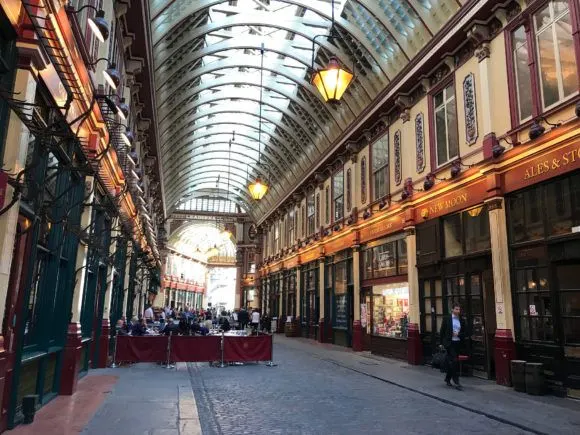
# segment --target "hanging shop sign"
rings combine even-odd
[[[362,243],[376,239],[403,229],[405,225],[405,217],[403,212],[402,212],[387,218],[382,219],[360,230],[360,241]]]
[[[528,186],[580,168],[580,145],[577,141],[543,154],[537,157],[527,160],[518,166],[511,168],[503,174],[504,184],[506,192],[517,190]]]

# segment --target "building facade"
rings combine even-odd
[[[390,83],[330,155],[313,168],[308,178],[259,224],[263,237],[262,260],[258,266],[262,310],[280,313],[290,293],[284,281],[289,275],[296,284],[294,313],[304,336],[422,363],[430,363],[443,316],[450,312],[452,301],[460,301],[470,327],[470,371],[503,384],[509,382],[509,360],[517,358],[545,363],[551,387],[556,393],[577,396],[580,389],[580,293],[574,288],[573,271],[580,261],[579,193],[580,189],[579,118],[580,13],[578,1],[541,1],[465,2],[451,20],[426,45],[422,53]]]
[[[159,199],[159,180],[155,154],[155,135],[151,133],[150,86],[146,76],[151,72],[140,43],[134,45],[135,39],[145,40],[149,28],[142,2],[82,1],[32,1],[6,0],[0,6],[0,155],[3,161],[0,176],[0,312],[3,322],[0,344],[0,432],[21,422],[23,400],[32,395],[42,405],[58,394],[73,394],[78,380],[91,367],[106,367],[115,330],[109,326],[121,318],[141,314],[149,294],[157,292],[160,282],[160,255],[157,244],[157,226],[163,211]]]

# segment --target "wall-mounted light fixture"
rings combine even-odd
[[[101,9],[97,9],[95,6],[88,4],[75,11],[73,8],[68,9],[75,14],[78,14],[82,11],[87,8],[94,10],[97,14],[95,16],[88,19],[88,24],[95,36],[100,42],[104,42],[108,39],[109,35],[109,25],[105,17],[105,12]]]
[[[545,131],[545,127],[544,126],[540,124],[538,119],[534,119],[529,131],[529,136],[530,140],[534,140],[538,138],[542,135],[543,135]]]
[[[423,185],[423,189],[426,191],[430,190],[434,185],[435,183],[435,175],[432,173],[430,173],[426,175]]]

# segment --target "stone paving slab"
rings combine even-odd
[[[463,391],[452,390],[443,383],[443,375],[437,370],[424,366],[412,366],[402,361],[379,357],[368,353],[356,353],[347,348],[325,344],[321,345],[311,340],[299,338],[289,338],[277,335],[274,340],[277,344],[329,362],[337,366],[346,368],[429,397],[485,415],[491,415],[503,420],[541,433],[552,434],[580,434],[580,401],[550,396],[532,396],[516,392],[512,389],[498,385],[494,382],[471,377],[463,377],[461,381],[464,387]]]

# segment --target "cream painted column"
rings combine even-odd
[[[125,316],[126,314],[128,302],[128,289],[130,281],[130,270],[133,246],[133,242],[130,240],[126,251],[127,253],[125,269],[125,274],[123,288],[123,301],[122,316]]]
[[[8,289],[19,211],[19,200],[0,218],[0,316],[4,317],[5,306]],[[29,134],[28,130],[16,115],[12,111],[7,124],[8,128],[6,139],[2,167],[12,173],[18,173],[24,168],[28,150]],[[28,70],[19,69],[16,74],[14,92],[18,95],[18,99],[31,103],[35,101],[36,82]],[[5,194],[5,206],[12,200],[14,189],[8,184]]]
[[[298,265],[296,269],[296,286],[295,293],[296,303],[295,301],[296,307],[296,318],[301,318],[301,307],[300,300],[302,281],[302,275],[300,267],[300,265]]]
[[[319,260],[319,306],[319,315],[320,319],[325,319],[325,300],[324,296],[325,288],[325,257],[321,257]]]
[[[103,310],[103,320],[109,320],[110,316],[110,309],[111,305],[113,288],[114,284],[114,278],[116,271],[115,266],[110,266],[107,281],[107,287],[105,295],[104,305]],[[117,239],[118,231],[112,231],[111,236],[112,243],[109,248],[109,254],[110,256],[114,254],[117,248]],[[119,218],[114,218],[112,226],[113,228],[117,228],[119,225]]]
[[[353,248],[353,289],[354,293],[353,298],[354,310],[354,322],[360,322],[361,318],[361,314],[360,311],[361,307],[360,292],[361,288],[360,271],[360,246],[356,244]]]
[[[415,227],[409,227],[405,229],[406,233],[406,239],[407,259],[409,294],[409,310],[408,323],[420,324],[419,288],[417,262],[417,247]]]
[[[508,244],[506,215],[504,206],[505,202],[503,198],[498,197],[487,201],[489,216],[491,247],[494,285],[496,318],[497,329],[514,331],[514,325],[509,262],[509,248]]]
[[[80,242],[77,252],[75,270],[75,280],[73,294],[73,300],[71,309],[72,315],[71,323],[80,323],[81,318],[83,295],[84,295],[87,272],[88,248],[87,244]],[[92,206],[85,206],[81,216],[80,227],[88,231],[92,222]],[[92,192],[89,197],[85,199],[88,204],[92,204],[94,197],[94,189],[95,183],[93,177],[87,176],[85,180],[85,189]]]

